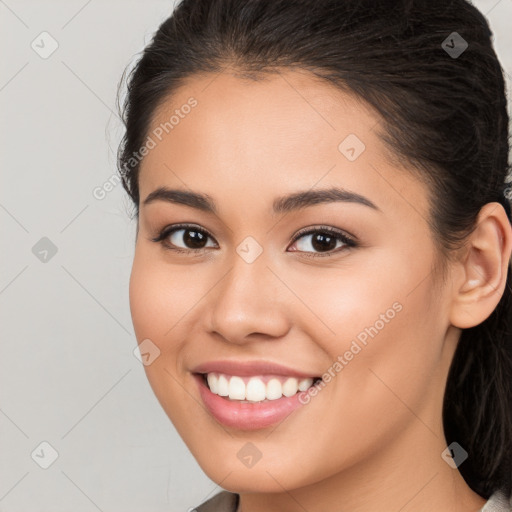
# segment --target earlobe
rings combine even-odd
[[[450,320],[453,325],[460,328],[470,328],[480,324],[488,318],[499,303],[504,291],[512,247],[512,229],[505,211],[499,203],[492,202],[485,205],[480,212],[475,229],[468,238],[464,259],[460,262],[462,266],[461,279],[455,283]]]

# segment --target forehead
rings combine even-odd
[[[150,132],[159,131],[162,138],[169,139],[169,143],[178,146],[185,140],[189,141],[192,129],[197,146],[209,150],[211,156],[220,156],[224,151],[224,161],[242,148],[246,159],[257,158],[259,162],[267,156],[275,162],[276,152],[288,157],[306,153],[314,155],[327,149],[338,152],[338,143],[349,134],[355,134],[369,145],[378,142],[371,130],[379,124],[379,119],[366,104],[354,96],[340,90],[308,73],[297,71],[285,71],[264,75],[257,80],[240,78],[230,73],[211,74],[190,77],[157,108],[151,121]],[[192,97],[197,105],[188,108]]]
[[[398,167],[378,134],[384,130],[381,118],[367,104],[356,97],[305,72],[285,71],[266,76],[257,80],[241,78],[230,73],[211,74],[189,77],[154,113],[148,134],[155,144],[142,161],[139,182],[141,201],[154,189],[165,184],[196,188],[214,195],[221,189],[227,194],[239,194],[244,190],[251,196],[276,195],[277,190],[284,192],[321,186],[336,185],[393,201],[411,197],[418,208],[427,207],[424,189],[410,173]]]

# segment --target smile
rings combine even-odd
[[[212,393],[221,397],[226,397],[230,400],[234,400],[247,403],[256,403],[281,399],[283,397],[289,397],[293,396],[300,391],[305,391],[311,387],[315,381],[320,379],[290,377],[278,375],[242,376],[231,375],[215,372],[211,372],[206,374],[201,374],[207,386]]]
[[[312,377],[286,376],[274,374],[246,375],[242,376],[212,371],[205,373],[193,373],[193,377],[198,387],[198,392],[207,412],[218,422],[225,426],[237,429],[246,430],[264,429],[285,420],[294,411],[302,407],[304,403],[300,401],[300,395],[321,379]]]

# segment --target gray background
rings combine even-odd
[[[0,64],[0,167],[2,174],[0,205],[2,256],[0,272],[0,320],[2,338],[0,360],[0,512],[72,511],[174,512],[187,510],[221,489],[203,474],[158,403],[146,379],[143,367],[132,351],[136,346],[129,310],[128,291],[135,231],[129,199],[119,183],[100,200],[92,192],[116,175],[115,156],[122,129],[115,110],[116,87],[126,65],[132,63],[162,21],[170,14],[174,1],[81,0],[59,1],[0,0],[0,39],[3,54]],[[512,70],[512,0],[481,0],[474,3],[488,17],[510,90]],[[46,470],[39,466],[51,463],[51,448],[40,444],[46,440],[59,455]],[[52,44],[59,47],[47,57]],[[52,36],[39,36],[44,30]]]

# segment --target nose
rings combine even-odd
[[[233,265],[210,294],[210,325],[211,333],[217,333],[226,341],[236,344],[245,344],[258,339],[260,340],[283,337],[290,328],[286,305],[292,302],[292,294],[272,269],[268,265],[268,261],[263,254],[250,264],[237,255],[232,259]]]

